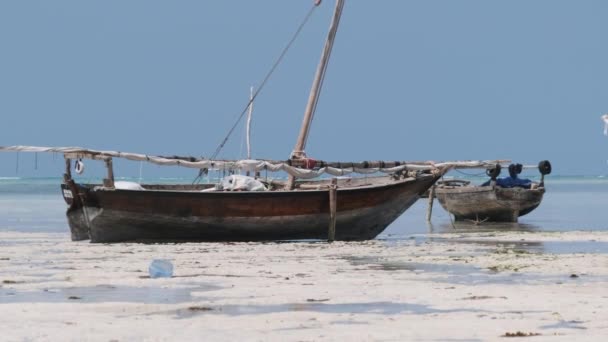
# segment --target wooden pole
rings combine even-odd
[[[435,191],[435,186],[432,186],[429,191],[428,200],[427,214],[426,217],[427,222],[431,222],[431,219],[433,206]]]
[[[326,41],[310,92],[299,136],[291,157],[292,159],[305,158],[305,153],[304,151],[310,127],[318,101],[318,97],[322,86],[323,80],[334,43],[344,5],[344,0],[336,0],[336,5]],[[295,177],[290,175],[287,184],[289,189],[293,189],[295,182]]]
[[[335,239],[336,217],[337,205],[337,179],[333,177],[329,190],[330,220],[328,234],[328,242],[333,242]]]
[[[108,158],[104,160],[107,168],[108,178],[104,180],[104,185],[105,187],[114,188],[114,180],[113,167],[112,158]]]
[[[250,98],[248,110],[247,123],[246,137],[247,153],[247,159],[251,159],[251,152],[250,135],[252,119],[253,103],[253,87],[250,87]]]
[[[250,87],[250,96],[248,110],[247,122],[246,129],[246,135],[247,155],[247,159],[251,159],[251,146],[250,142],[251,126],[252,117],[253,105],[253,87],[254,86]],[[251,170],[247,168],[246,175],[246,176],[250,176],[251,174]],[[255,169],[254,171],[254,177],[255,175]]]
[[[541,179],[539,185],[539,187],[544,187],[544,177],[545,175],[541,173]]]
[[[70,179],[71,179],[71,159],[67,158],[65,158],[65,171],[64,180],[66,181]]]

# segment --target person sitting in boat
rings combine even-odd
[[[508,169],[509,173],[509,177],[498,178],[496,181],[496,185],[504,188],[523,187],[521,188],[531,189],[533,182],[529,179],[525,179],[517,177],[522,171],[523,167],[522,164],[510,164]],[[483,184],[488,186],[490,183],[489,181]]]

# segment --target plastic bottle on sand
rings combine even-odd
[[[149,267],[149,274],[150,278],[168,278],[172,277],[173,273],[173,267],[172,263],[168,260],[164,259],[157,259],[153,260]]]

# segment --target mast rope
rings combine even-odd
[[[220,144],[218,146],[210,159],[216,159],[221,150],[224,146],[242,118],[243,118],[249,107],[254,101],[283,59],[288,51],[291,47],[301,32],[303,28],[309,20],[318,4],[315,3],[309,11],[303,21],[298,28],[294,34],[273,65],[269,72],[268,72],[258,88],[253,95],[243,110],[236,121]]]
[[[458,169],[455,169],[455,171],[466,176],[473,176],[473,177],[486,175],[486,171],[485,170],[479,173],[470,173],[464,172]]]
[[[215,160],[247,111],[264,87],[291,47],[312,15],[315,9],[320,5],[320,1],[315,1],[315,2],[307,14],[302,22],[298,27],[294,34],[264,78],[260,85],[251,97],[247,104],[240,114],[236,121],[222,141],[217,147],[210,159]],[[197,177],[193,180],[193,184],[201,180],[206,170],[200,169]]]

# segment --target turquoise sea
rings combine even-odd
[[[512,229],[538,231],[608,230],[608,212],[606,206],[608,202],[608,178],[593,176],[548,176],[545,183],[547,191],[542,203],[535,211],[521,218],[519,224],[509,224],[476,226],[472,224],[460,223],[453,224],[447,212],[443,210],[437,201],[434,202],[432,219],[430,224],[426,222],[427,199],[421,199],[392,224],[379,238],[397,239],[410,237],[415,234],[436,233],[472,230]],[[61,178],[44,178],[0,177],[0,231],[39,232],[69,232],[65,216],[66,207],[60,191]],[[148,179],[144,182],[163,182],[168,183],[191,182],[191,179],[177,179]],[[474,183],[485,182],[485,177],[465,176]]]

